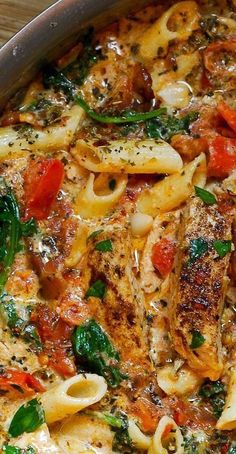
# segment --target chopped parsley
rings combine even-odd
[[[95,247],[95,250],[102,252],[111,252],[113,250],[112,241],[109,239],[105,240],[104,240],[97,243]]]
[[[222,258],[226,255],[231,252],[232,244],[233,243],[229,240],[217,240],[213,242],[213,246],[218,255]]]
[[[106,284],[101,280],[97,280],[90,286],[86,293],[86,298],[90,297],[94,297],[101,298],[101,299],[105,296],[106,288]]]
[[[190,346],[191,349],[196,349],[200,347],[204,344],[205,340],[204,336],[202,335],[200,331],[196,330],[191,330],[192,338]]]
[[[104,377],[109,385],[114,388],[117,387],[126,376],[120,372],[119,367],[120,357],[118,352],[114,347],[106,334],[100,326],[95,320],[91,319],[86,323],[75,328],[73,335],[72,342],[75,356],[76,356],[79,366],[83,366],[87,370],[96,373]]]
[[[182,118],[178,118],[167,114],[167,109],[163,109],[165,110],[162,112],[155,118],[147,121],[145,125],[147,136],[151,138],[159,138],[167,141],[170,140],[173,135],[181,133],[185,133],[189,132],[190,124],[198,118],[198,112],[192,112]]]
[[[195,186],[195,194],[207,205],[212,205],[217,203],[217,199],[216,199],[215,195],[208,191],[204,189],[197,186]]]

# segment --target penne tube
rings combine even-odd
[[[169,450],[165,448],[170,444],[175,448],[174,453],[177,454],[183,454],[184,452],[183,441],[183,437],[180,430],[178,426],[173,419],[167,416],[163,416],[159,422],[155,433],[153,437],[151,446],[149,450],[148,449],[148,454],[168,454]]]
[[[198,389],[201,384],[203,380],[198,374],[189,368],[184,366],[180,368],[177,372],[173,363],[172,365],[167,365],[159,369],[157,373],[157,378],[158,386],[168,395],[175,395],[179,396],[186,395],[190,394]]]
[[[0,127],[0,159],[13,158],[20,154],[20,155],[25,153],[25,151],[54,151],[58,149],[67,149],[79,124],[84,117],[84,111],[79,106],[75,105],[64,113],[61,119],[60,123],[41,129],[35,129],[30,126],[25,126],[23,123],[14,127]]]
[[[176,3],[171,7],[150,27],[144,32],[138,42],[140,46],[139,51],[139,55],[143,60],[156,58],[158,55],[158,51],[160,48],[162,53],[167,52],[170,40],[179,40],[179,41],[187,39],[195,29],[199,28],[198,20],[199,22],[198,7],[196,1],[182,1]],[[172,18],[178,26],[174,31],[169,28],[169,23]]]
[[[163,140],[148,139],[144,140],[117,140],[111,141],[105,145],[96,145],[96,142],[91,140],[84,141],[81,139],[76,142],[76,147],[70,150],[80,165],[93,172],[112,172],[121,173],[121,172],[133,174],[142,173],[165,173],[170,174],[175,173],[181,170],[183,164],[182,159],[176,150]]]
[[[147,450],[150,447],[151,443],[151,437],[147,436],[148,435],[143,434],[137,425],[133,420],[129,419],[128,424],[128,433],[132,441],[132,442],[137,449]]]
[[[66,380],[45,392],[41,397],[41,401],[44,409],[46,422],[49,424],[62,419],[70,415],[72,415],[101,400],[107,392],[107,385],[104,378],[95,374],[79,374]]]
[[[137,203],[137,207],[140,212],[154,216],[155,216],[160,212],[166,212],[178,208],[181,204],[185,202],[192,192],[194,185],[200,186],[204,186],[206,181],[206,159],[203,153],[191,162],[184,166],[182,171],[177,174],[169,176],[157,183],[151,188],[143,191],[140,196]]]
[[[119,175],[115,176],[116,186],[113,192],[111,190],[106,194],[99,194],[95,193],[96,183],[100,176],[95,180],[95,175],[91,173],[85,187],[79,192],[76,202],[75,211],[83,218],[98,218],[108,213],[118,202],[120,198],[123,194],[126,188],[127,182],[127,175]]]

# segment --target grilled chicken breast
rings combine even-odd
[[[180,227],[179,250],[176,260],[176,267],[173,279],[173,294],[170,308],[171,332],[175,348],[188,362],[189,366],[196,370],[204,377],[208,377],[212,380],[218,380],[222,370],[222,356],[220,334],[220,320],[223,304],[228,282],[227,273],[230,257],[230,252],[221,257],[217,251],[215,241],[231,240],[231,231],[233,216],[233,207],[228,200],[226,205],[224,199],[222,203],[207,206],[198,197],[192,198],[184,211]]]

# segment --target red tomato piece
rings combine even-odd
[[[163,278],[165,278],[170,272],[173,266],[174,258],[176,250],[176,247],[174,241],[172,241],[167,238],[162,238],[158,243],[154,244],[153,248],[152,249],[152,261],[153,265]]]
[[[236,134],[236,110],[227,105],[225,102],[221,102],[218,106],[218,111],[230,127]]]
[[[32,162],[27,170],[25,177],[25,193],[26,205],[25,216],[27,220],[32,217],[38,220],[46,219],[49,215],[53,204],[62,184],[64,176],[64,167],[61,161],[57,159],[47,159],[43,160]]]
[[[209,148],[210,156],[208,167],[208,175],[216,177],[223,178],[229,175],[232,170],[236,169],[236,139],[229,138],[221,136],[216,136],[212,141]]]
[[[71,327],[60,318],[56,312],[51,309],[46,305],[41,304],[37,306],[37,311],[31,315],[32,320],[36,325],[43,343],[44,349],[44,353],[48,356],[50,365],[60,374],[64,376],[70,376],[75,374],[76,370],[73,358],[68,352],[72,350],[71,338],[73,327]]]
[[[27,395],[34,394],[34,392],[42,392],[46,390],[41,383],[34,376],[29,373],[24,372],[19,370],[10,369],[6,369],[0,376],[0,389],[3,390],[12,391],[13,389],[19,393],[23,393]]]
[[[204,62],[205,67],[211,75],[219,77],[222,79],[225,76],[235,78],[236,72],[236,39],[232,38],[222,41],[216,41],[210,44],[206,49],[203,54]],[[225,55],[227,55],[227,59],[225,59]]]

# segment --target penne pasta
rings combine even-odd
[[[139,49],[139,56],[144,60],[148,60],[157,57],[159,49],[161,54],[166,53],[170,41],[175,40],[185,40],[191,35],[193,31],[199,27],[198,20],[199,18],[197,5],[195,1],[183,1],[177,3],[171,7],[149,28],[143,34],[139,41],[140,48]],[[170,29],[168,25],[172,18],[175,23],[175,30]]]
[[[30,126],[20,125],[13,127],[9,126],[0,128],[0,159],[12,159],[28,151],[54,151],[60,149],[67,149],[78,126],[84,117],[84,111],[79,106],[75,105],[64,113],[60,121],[60,124],[56,124],[42,129],[35,129]]]
[[[81,139],[76,142],[76,147],[70,150],[80,165],[93,172],[114,172],[118,173],[123,172],[132,174],[143,173],[166,173],[171,174],[180,171],[182,167],[182,160],[180,156],[166,141],[150,139],[142,140],[126,140],[124,139],[111,141],[105,145],[96,145],[94,141],[88,140],[86,141]]]
[[[147,454],[168,454],[169,450],[167,449],[168,445],[171,445],[174,453],[177,454],[183,454],[184,452],[183,441],[183,437],[179,428],[173,419],[168,416],[163,416],[159,422],[152,441],[151,446]]]
[[[44,409],[46,421],[49,424],[62,419],[70,415],[72,415],[101,400],[107,392],[107,386],[104,378],[94,374],[80,374],[74,376],[51,388],[42,395],[41,401]]]
[[[75,206],[76,212],[78,214],[83,218],[98,218],[108,213],[117,203],[126,189],[127,180],[127,176],[123,175],[117,175],[115,178],[116,184],[116,188],[112,191],[107,194],[101,195],[95,193],[95,186],[96,182],[94,174],[91,173],[85,186],[78,194]],[[107,175],[107,184],[110,178]]]
[[[171,364],[159,369],[157,373],[157,381],[160,388],[168,395],[175,395],[179,396],[186,395],[190,394],[198,389],[202,382],[202,379],[198,376],[196,372],[193,371],[187,367],[182,367],[177,372],[175,369],[175,364]]]
[[[206,177],[206,159],[204,154],[201,154],[191,162],[185,165],[180,173],[169,176],[154,185],[151,189],[147,189],[143,191],[138,200],[137,207],[140,212],[154,216],[156,216],[159,211],[166,212],[180,207],[187,199],[191,195],[194,185],[201,186],[201,187],[205,185]]]
[[[143,434],[137,425],[133,420],[129,419],[128,424],[128,432],[133,444],[137,449],[146,450],[150,447],[151,443],[151,437],[148,436]]]

